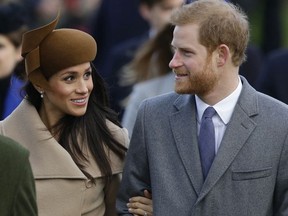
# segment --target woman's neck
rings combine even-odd
[[[53,127],[55,127],[55,126],[58,122],[60,118],[56,118],[56,117],[53,112],[48,110],[46,106],[45,106],[43,102],[40,108],[39,113],[39,114],[42,121],[49,131],[53,134],[56,132],[54,130],[53,132]]]

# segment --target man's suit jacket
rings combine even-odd
[[[28,150],[24,148],[17,143],[13,140],[4,136],[0,136],[0,172],[1,176],[0,181],[0,216],[32,216],[37,215],[36,195],[34,179],[29,161],[29,154]]]
[[[237,103],[230,121],[227,126],[222,142],[207,177],[204,183],[201,167],[197,138],[197,130],[195,97],[191,95],[179,95],[175,93],[171,93],[144,101],[140,108],[132,136],[117,202],[118,215],[128,215],[126,204],[130,197],[141,194],[145,188],[152,191],[154,216],[255,216],[272,216],[288,215],[288,108],[285,104],[258,92],[250,86],[242,76],[243,87],[240,97]]]

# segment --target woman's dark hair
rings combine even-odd
[[[126,65],[120,77],[120,85],[130,85],[150,79],[164,75],[169,73],[171,70],[169,67],[169,63],[173,56],[173,53],[171,49],[171,43],[173,36],[174,25],[167,24],[159,31],[155,37],[149,40],[142,45],[137,51],[134,58],[130,63]]]
[[[88,144],[88,147],[92,154],[102,174],[105,178],[106,182],[110,182],[112,175],[112,169],[106,152],[107,148],[113,151],[120,159],[124,160],[125,155],[127,148],[125,147],[114,138],[107,126],[106,121],[108,120],[121,127],[116,113],[109,108],[108,97],[104,81],[100,75],[97,72],[92,63],[91,62],[92,72],[92,76],[94,87],[90,96],[86,113],[82,117],[77,117],[69,115],[64,116],[53,128],[53,136],[59,137],[58,141],[70,154],[74,161],[80,169],[91,181],[95,183],[95,181],[91,175],[84,170],[85,166],[85,162],[89,162],[87,156],[82,153],[81,144],[84,142]],[[25,88],[26,94],[26,99],[39,110],[41,105],[41,98],[39,93],[29,81]]]

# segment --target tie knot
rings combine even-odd
[[[206,109],[203,114],[202,119],[207,118],[212,118],[215,114],[216,112],[214,108],[213,107],[210,107],[206,108]]]

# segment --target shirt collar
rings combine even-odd
[[[216,110],[216,111],[220,118],[226,126],[230,120],[237,102],[239,97],[241,93],[242,87],[242,83],[240,78],[239,76],[239,80],[237,88],[229,95],[227,97],[220,101],[212,107]],[[206,108],[210,106],[203,101],[196,95],[195,96],[197,111],[197,118],[200,123],[203,114]]]

